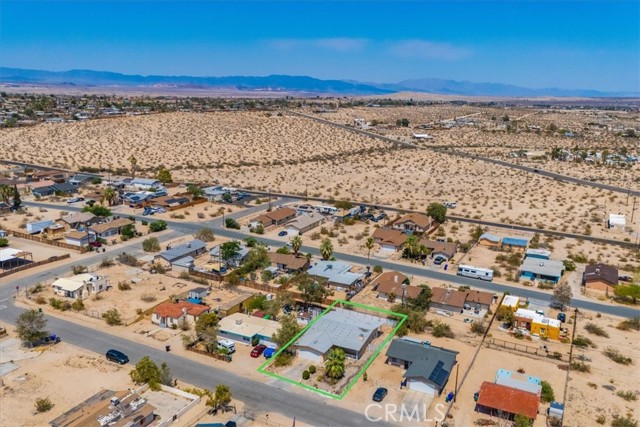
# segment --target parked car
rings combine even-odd
[[[90,246],[96,248],[102,247],[102,243],[99,241],[93,241],[89,243]]]
[[[67,200],[67,203],[70,204],[76,203],[79,202],[84,201],[84,198],[82,197],[75,197]]]
[[[129,363],[129,359],[128,356],[123,353],[119,351],[114,349],[111,349],[106,352],[106,356],[107,360],[115,362],[121,364],[125,364]]]
[[[377,388],[373,395],[373,401],[377,402],[381,402],[386,396],[388,392],[387,388],[379,387],[381,388]]]
[[[628,282],[632,282],[632,277],[628,275],[620,275],[618,278],[619,281]]]
[[[560,322],[566,322],[566,314],[562,312],[560,313],[558,313],[557,318]]]
[[[278,233],[279,238],[280,237],[288,236],[286,235],[288,234],[286,230],[284,230]]]
[[[446,258],[441,256],[437,256],[434,260],[434,265],[440,265],[447,260],[446,259]]]
[[[266,359],[270,359],[276,353],[276,349],[274,348],[269,347],[264,350],[263,355]]]
[[[260,344],[255,347],[252,350],[250,354],[251,357],[254,358],[258,358],[267,348],[267,346],[263,344]]]

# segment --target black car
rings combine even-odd
[[[129,363],[129,359],[128,356],[123,353],[119,351],[114,349],[111,349],[106,352],[106,356],[107,360],[117,362],[115,363],[124,364],[122,365]]]
[[[386,396],[388,392],[389,391],[385,388],[382,387],[378,388],[377,388],[373,396],[373,401],[377,402],[381,402]]]

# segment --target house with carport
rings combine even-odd
[[[419,213],[409,213],[394,222],[392,226],[393,229],[399,230],[408,235],[424,233],[429,230],[432,224],[432,219],[427,215]]]
[[[64,225],[66,229],[71,229],[76,230],[80,228],[85,228],[101,221],[101,218],[96,216],[90,212],[79,212],[77,213],[72,213],[64,216],[60,218],[57,222]]]
[[[398,366],[406,370],[404,374],[404,382],[409,390],[419,391],[431,396],[439,396],[445,388],[454,367],[457,363],[456,357],[458,352],[415,340],[402,338],[397,338],[392,341],[386,352],[387,364]]]
[[[56,279],[52,284],[52,287],[57,295],[69,298],[82,300],[106,290],[109,285],[108,277],[104,276],[95,275],[87,273],[83,273],[69,277]]]
[[[182,258],[189,257],[194,258],[206,252],[206,243],[198,239],[194,239],[185,243],[174,246],[168,246],[166,250],[154,256],[154,260],[166,265],[170,265]]]
[[[275,321],[242,313],[234,313],[221,319],[218,325],[218,336],[225,339],[230,339],[245,345],[251,345],[253,340],[256,339],[261,343],[267,345],[273,345],[272,338],[280,327],[279,323]]]
[[[65,239],[65,243],[75,246],[81,247],[88,246],[92,242],[96,240],[95,233],[88,233],[84,231],[72,231],[67,233],[64,237]]]
[[[308,214],[299,215],[292,220],[287,224],[286,229],[289,235],[301,235],[306,232],[311,230],[321,225],[325,221],[325,217],[318,213],[310,213]]]

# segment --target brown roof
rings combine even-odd
[[[401,246],[405,243],[407,239],[407,235],[398,230],[386,228],[379,228],[374,231],[372,237],[377,240],[380,240],[382,244],[390,244],[397,247]]]
[[[538,410],[539,400],[538,395],[510,387],[484,381],[480,388],[477,404],[484,407],[498,410],[512,414],[522,414],[531,419],[536,419]]]
[[[600,263],[592,265],[588,265],[585,267],[585,271],[584,275],[585,279],[585,283],[601,280],[606,282],[614,286],[618,284],[618,271],[615,267]]]
[[[293,209],[287,207],[283,207],[275,210],[271,212],[267,212],[263,215],[273,220],[278,222],[283,220],[294,215],[296,215],[296,211]]]
[[[466,292],[446,288],[434,287],[432,290],[432,296],[431,301],[434,303],[443,304],[455,307],[462,309],[464,306],[466,300],[467,294]]]
[[[493,294],[486,292],[474,290],[471,290],[466,292],[467,293],[466,300],[467,303],[478,303],[480,304],[491,305],[493,301]]]
[[[377,292],[386,294],[393,293],[397,296],[402,296],[402,283],[409,278],[401,273],[393,271],[381,273],[376,279],[373,280],[373,285],[377,291]],[[411,298],[415,298],[420,294],[421,288],[414,286],[408,286],[406,289],[406,297]]]
[[[86,237],[87,235],[87,233],[83,231],[72,231],[68,233],[67,232],[66,237],[73,239],[77,239],[80,240]]]
[[[433,252],[441,252],[445,254],[450,258],[454,256],[456,252],[457,248],[457,244],[452,242],[441,242],[433,240],[423,239],[419,242],[422,244]]]
[[[110,229],[115,228],[120,228],[126,225],[134,223],[130,219],[126,218],[122,218],[103,223],[91,225],[89,228],[96,233],[102,233]]]
[[[422,228],[428,228],[431,223],[431,219],[429,216],[419,213],[409,213],[397,220],[394,224],[402,224],[406,222],[413,222],[418,226]]]
[[[306,257],[302,256],[296,256],[292,254],[283,254],[275,252],[269,252],[268,255],[271,263],[276,264],[281,264],[285,265],[289,269],[296,270],[304,268],[308,262]]]
[[[45,181],[40,181],[29,183],[29,185],[32,189],[36,189],[46,187],[51,186],[55,184],[55,182],[51,180],[43,180]]]
[[[199,316],[209,311],[210,307],[203,305],[190,303],[185,301],[181,301],[177,303],[167,303],[159,304],[155,309],[153,313],[161,317],[168,317],[176,319],[181,317],[183,313],[183,309],[186,308],[187,310],[187,314],[194,316]]]

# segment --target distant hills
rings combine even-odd
[[[591,90],[576,90],[553,88],[533,89],[498,83],[480,83],[430,78],[407,80],[396,83],[366,83],[344,80],[324,80],[306,76],[272,75],[259,77],[253,76],[198,77],[189,76],[131,75],[104,71],[82,70],[74,70],[58,72],[15,68],[0,67],[0,83],[51,86],[120,87],[128,88],[152,87],[199,88],[210,89],[214,88],[244,91],[260,91],[304,93],[351,96],[382,95],[403,92],[419,92],[444,95],[513,97],[639,97],[639,93],[616,93]]]

